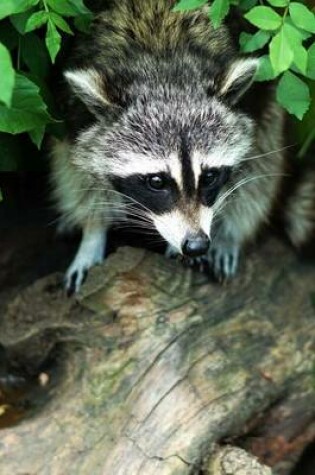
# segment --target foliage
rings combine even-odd
[[[279,77],[277,89],[277,100],[287,111],[301,120],[311,106],[310,81],[315,79],[315,15],[308,7],[299,1],[283,0],[214,0],[209,7],[209,16],[214,28],[219,26],[228,13],[231,5],[238,5],[244,13],[244,18],[258,30],[252,33],[242,32],[239,39],[241,51],[245,53],[255,53],[268,45],[269,54],[263,54],[256,80],[261,81],[273,79]],[[179,0],[174,10],[179,11],[190,10],[206,6],[209,0]]]
[[[24,142],[20,145],[19,140],[13,139],[12,135],[27,134],[36,147],[40,148],[46,131],[57,133],[58,126],[52,93],[48,83],[50,68],[54,62],[66,38],[73,34],[76,29],[87,31],[91,17],[91,13],[84,4],[84,0],[0,0],[0,171],[19,169],[21,163],[26,163]],[[314,137],[314,122],[315,112],[314,101],[310,108],[311,97],[315,95],[314,81],[315,77],[315,17],[313,12],[298,0],[258,0],[238,0],[214,0],[209,6],[209,15],[214,28],[217,28],[228,13],[231,5],[238,5],[244,13],[244,17],[255,31],[251,33],[243,32],[240,37],[240,49],[245,53],[252,53],[262,55],[261,65],[256,80],[267,80],[279,77],[277,99],[289,112],[300,119],[306,114],[306,119],[300,135],[304,143],[304,150]],[[173,10],[177,11],[197,9],[209,4],[207,0],[180,0]],[[269,54],[263,54],[263,48],[269,48]]]
[[[52,95],[48,86],[48,75],[50,68],[50,64],[55,62],[56,57],[61,48],[63,37],[67,35],[72,35],[74,27],[85,30],[91,17],[91,13],[85,6],[82,0],[1,0],[0,9],[0,133],[1,170],[5,169],[3,165],[6,160],[4,153],[16,153],[16,149],[7,138],[6,134],[15,134],[27,133],[34,144],[40,148],[46,129],[57,121],[53,120],[54,110]]]

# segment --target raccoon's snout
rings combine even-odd
[[[185,240],[182,246],[182,251],[185,256],[190,257],[196,257],[204,255],[208,251],[210,243],[208,236],[205,233],[201,232],[196,235],[192,236],[188,236]]]

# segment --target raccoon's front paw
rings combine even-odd
[[[66,291],[68,297],[69,297],[78,292],[81,286],[86,279],[88,272],[88,267],[74,265],[74,262],[69,268],[66,273],[64,279],[64,287]]]
[[[209,260],[213,273],[215,277],[219,282],[223,282],[230,279],[234,278],[238,270],[240,254],[240,247],[237,243],[219,242],[214,242],[211,246],[209,253]]]
[[[91,267],[97,264],[100,264],[103,260],[103,255],[93,256],[93,259],[89,258],[88,259],[89,255],[84,257],[80,256],[74,260],[68,269],[65,275],[64,281],[64,285],[68,298],[79,291],[81,286],[87,278],[88,272]]]

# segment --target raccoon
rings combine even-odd
[[[52,149],[52,181],[64,228],[78,227],[82,229],[82,240],[77,253],[65,276],[65,286],[69,293],[78,291],[90,267],[102,261],[106,244],[106,231],[115,223],[128,219],[130,223],[136,222],[145,231],[155,229],[168,245],[167,255],[180,254],[192,259],[207,259],[218,279],[231,278],[237,273],[241,248],[252,239],[263,224],[268,222],[282,186],[286,167],[284,136],[284,113],[276,103],[273,83],[255,83],[254,78],[259,62],[258,58],[240,55],[235,32],[237,17],[215,30],[210,26],[208,8],[180,13],[172,11],[176,2],[168,0],[113,0],[96,17],[89,36],[78,37],[65,63],[62,101],[67,125],[66,139],[54,143]],[[294,212],[299,206],[293,197],[285,214],[285,225],[295,244],[300,245],[308,239],[314,227],[314,183],[310,182],[296,189],[296,199],[304,202],[304,208]]]

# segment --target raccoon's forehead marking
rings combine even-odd
[[[234,161],[228,153],[224,155],[219,151],[217,152],[214,150],[209,153],[203,152],[198,150],[194,152],[193,159],[194,164],[195,168],[195,172],[199,175],[203,169],[208,168],[220,168],[226,166],[230,166],[234,165]]]
[[[236,146],[232,148],[222,145],[222,147],[216,147],[208,153],[200,150],[195,150],[193,154],[193,159],[194,174],[198,177],[201,173],[202,169],[210,168],[233,167],[238,161],[242,159],[248,150],[246,144],[242,144],[239,148],[236,144]]]
[[[194,175],[194,170],[193,170],[191,153],[187,138],[182,134],[181,141],[180,152],[180,156],[182,164],[182,176],[183,190],[187,196],[192,196],[196,188],[197,181]]]
[[[178,188],[182,189],[183,185],[182,166],[179,158],[179,154],[175,152],[171,152],[167,157],[157,157],[147,154],[125,151],[127,152],[120,152],[118,157],[109,163],[110,172],[123,178],[135,174],[144,175],[166,173],[170,175],[177,184]]]
[[[120,152],[117,158],[111,161],[109,165],[110,169],[110,173],[118,175],[122,178],[130,176],[135,174],[144,175],[151,174],[168,173],[168,162],[162,159],[158,159],[151,156],[147,154],[125,151],[127,152]]]
[[[167,163],[170,174],[177,184],[178,187],[181,191],[183,188],[183,183],[182,166],[181,162],[179,158],[179,154],[176,152],[171,152],[168,158],[167,159]]]
[[[209,153],[199,150],[195,150],[190,154],[187,149],[181,154],[182,166],[182,171],[183,189],[187,196],[192,196],[195,190],[197,190],[202,175],[205,170],[212,169],[221,169],[225,168],[228,169],[233,167],[237,162],[239,158],[239,155],[237,151],[233,150],[232,151],[218,148],[215,148]]]

